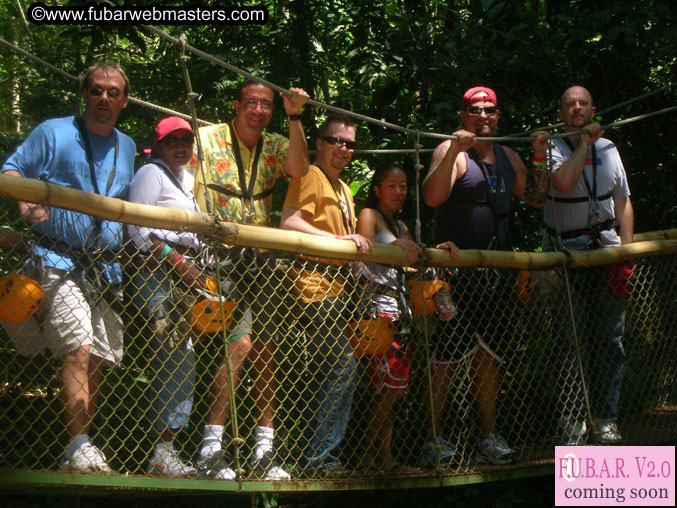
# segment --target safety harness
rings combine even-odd
[[[592,215],[594,214],[598,221],[600,216],[599,202],[613,198],[611,192],[600,195],[597,195],[597,151],[594,143],[591,148],[592,156],[592,186],[583,170],[582,175],[588,195],[587,196],[565,197],[548,196],[548,198],[557,203],[562,203],[566,204],[588,202],[589,208],[591,212],[588,217],[588,227],[560,232],[555,229],[546,226],[546,230],[551,236],[555,236],[559,235],[562,240],[570,239],[582,236],[589,236],[590,240],[588,246],[591,250],[601,247],[601,232],[612,229],[614,226],[615,219],[610,219],[603,222],[598,222],[592,225]],[[568,137],[563,139],[573,154],[575,148],[573,144]]]
[[[248,224],[251,218],[255,216],[256,212],[254,206],[254,201],[262,199],[272,194],[273,190],[272,187],[264,191],[255,194],[253,191],[255,186],[258,172],[258,164],[263,146],[263,136],[259,137],[256,147],[250,177],[248,182],[246,181],[245,170],[240,150],[238,137],[231,121],[227,123],[231,134],[231,145],[233,149],[235,160],[237,166],[241,193],[239,193],[220,185],[212,183],[207,185],[208,188],[215,191],[241,200],[243,223]],[[250,201],[250,213],[246,212],[246,200]]]

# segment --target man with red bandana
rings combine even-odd
[[[289,139],[266,131],[274,111],[274,95],[272,90],[254,79],[246,79],[237,89],[234,104],[236,117],[232,122],[199,128],[199,134],[204,154],[205,172],[200,171],[194,158],[192,165],[195,172],[194,194],[202,211],[214,211],[222,220],[266,226],[270,223],[272,190],[277,181],[289,177],[301,177],[307,173],[309,164],[307,145],[299,112],[310,97],[302,88],[291,88],[292,96],[282,95],[289,124]],[[273,450],[276,383],[273,339],[279,322],[276,313],[282,302],[279,296],[278,279],[274,273],[275,261],[271,253],[261,253],[254,250],[233,248],[228,255],[227,266],[231,267],[230,275],[237,287],[236,322],[229,331],[226,352],[230,357],[234,385],[251,350],[256,376],[253,390],[257,408],[257,425],[254,430],[256,443],[249,461],[253,471],[267,479],[279,480],[290,479],[289,475],[278,463]],[[211,478],[231,480],[237,477],[222,446],[222,438],[229,412],[228,370],[225,355],[212,386],[213,402],[208,414],[198,468],[201,474]],[[208,200],[213,204],[213,210],[207,209]]]
[[[509,249],[508,231],[511,194],[518,196],[532,206],[543,207],[547,186],[545,164],[547,133],[533,134],[534,166],[528,169],[517,154],[509,148],[478,138],[493,137],[496,132],[500,113],[495,91],[479,85],[464,92],[460,114],[462,128],[453,134],[455,139],[444,141],[434,151],[430,170],[422,186],[425,202],[436,209],[432,240],[438,248],[460,249]],[[495,464],[506,464],[515,460],[517,454],[494,429],[496,422],[496,403],[499,385],[498,366],[501,351],[510,336],[510,326],[504,311],[510,304],[515,285],[509,274],[481,269],[463,269],[451,279],[452,298],[458,309],[458,315],[447,321],[440,320],[433,335],[433,404],[429,409],[430,427],[437,429],[437,439],[429,441],[423,448],[422,465],[432,466],[436,464],[438,451],[441,464],[446,465],[461,460],[455,449],[441,434],[444,414],[450,390],[451,374],[457,363],[464,358],[472,357],[472,386],[479,416],[481,437],[477,452],[478,460]]]
[[[633,267],[626,263],[607,266],[574,269],[570,271],[571,291],[579,343],[575,342],[568,305],[560,305],[561,312],[556,316],[560,324],[557,328],[561,347],[559,369],[561,445],[584,445],[587,430],[584,385],[586,380],[589,397],[593,440],[600,444],[617,444],[622,440],[616,424],[624,362],[622,339],[625,320],[625,301]],[[562,94],[559,112],[567,133],[586,132],[554,141],[552,172],[553,195],[548,197],[544,211],[545,227],[543,250],[559,250],[562,245],[569,250],[593,249],[624,245],[633,241],[633,214],[627,177],[618,151],[612,142],[601,137],[604,133],[598,123],[589,124],[595,112],[591,93],[581,86],[572,86]],[[583,359],[585,380],[580,377],[577,348]]]

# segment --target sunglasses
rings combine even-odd
[[[346,140],[340,137],[336,136],[324,136],[323,140],[333,146],[339,148],[345,146],[349,150],[354,150],[357,145],[355,141]]]
[[[116,88],[112,88],[107,90],[100,88],[93,88],[88,90],[92,96],[99,97],[103,96],[104,92],[106,93],[109,98],[114,99],[118,98],[122,95],[122,91]]]
[[[171,136],[167,136],[162,140],[163,144],[171,148],[180,146],[187,147],[192,147],[194,142],[194,137],[192,136],[179,137]]]
[[[484,111],[488,117],[496,114],[499,109],[495,106],[482,107],[480,106],[470,106],[466,108],[466,112],[472,115],[480,115]]]

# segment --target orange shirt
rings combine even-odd
[[[354,204],[350,189],[347,184],[339,180],[337,185],[332,185],[329,180],[319,167],[311,165],[307,174],[302,177],[291,180],[283,208],[291,207],[305,212],[304,217],[312,226],[336,235],[354,234],[356,222]],[[317,270],[291,270],[294,281],[293,289],[296,295],[300,297],[304,303],[321,301],[327,298],[343,296],[344,279],[339,275],[328,278],[317,271],[322,269],[321,264]],[[320,260],[321,262],[330,263],[330,260]]]

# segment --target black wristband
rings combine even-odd
[[[298,113],[299,114],[288,115],[288,120],[291,121],[298,120],[302,120],[302,114]]]

